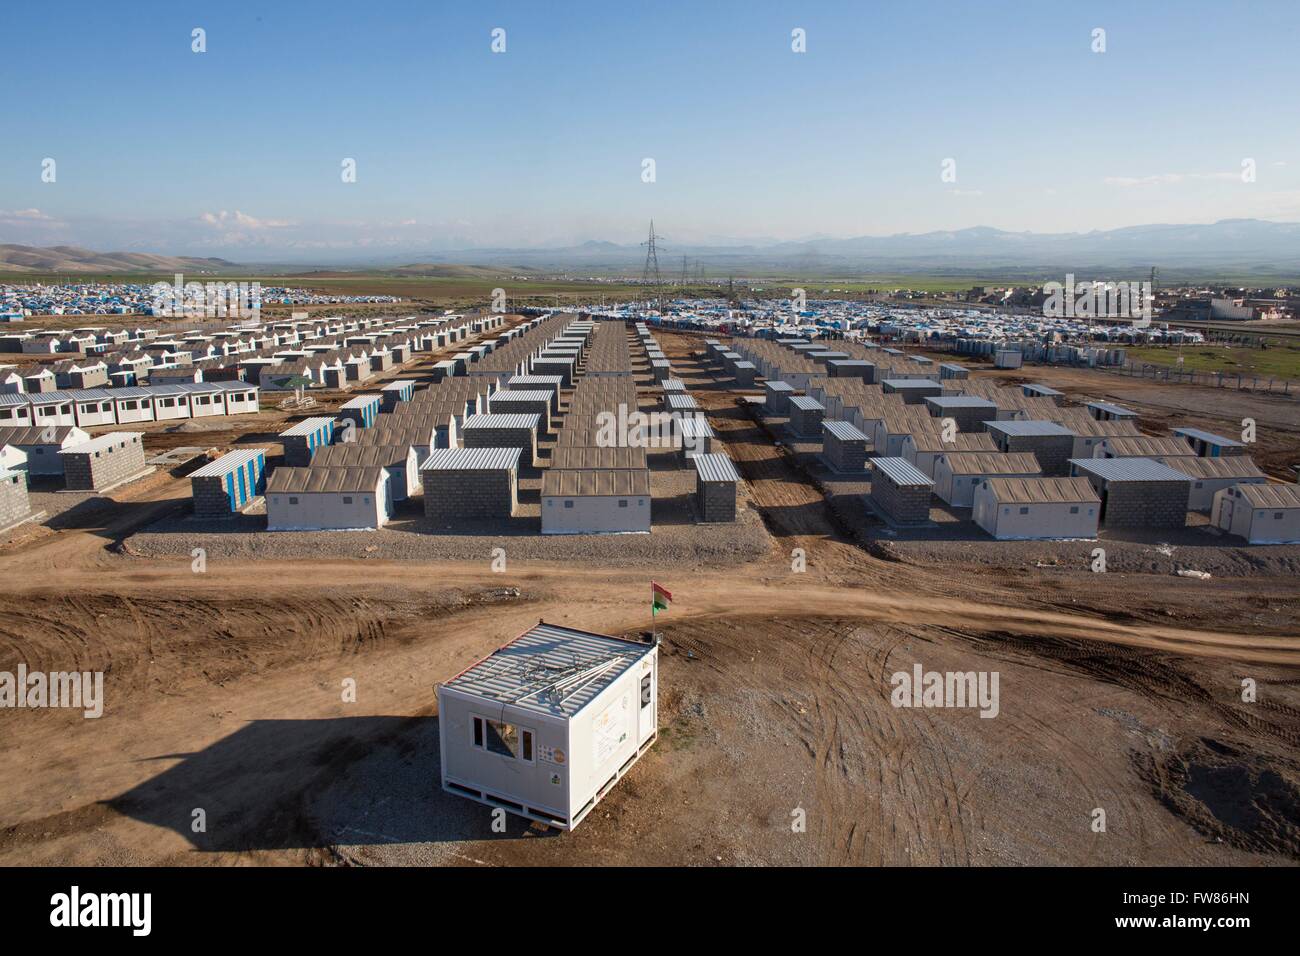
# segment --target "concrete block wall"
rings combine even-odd
[[[493,397],[489,401],[491,414],[536,414],[540,416],[539,427],[540,434],[545,435],[551,431],[550,399],[538,401],[500,399]]]
[[[284,452],[284,465],[294,467],[305,467],[310,466],[314,453],[309,444],[307,436],[298,435],[281,438]]]
[[[1036,456],[1044,476],[1068,476],[1070,472],[1069,458],[1073,455],[1074,435],[1030,436],[1008,435],[1006,441],[1005,452],[1030,452]]]
[[[1152,481],[1148,482],[1108,482],[1104,498],[1104,511],[1102,525],[1109,528],[1180,528],[1185,527],[1190,493],[1190,483],[1185,481]]]
[[[791,404],[788,409],[791,431],[796,435],[809,437],[818,435],[821,430],[821,425],[824,415],[824,409],[802,410]]]
[[[62,456],[64,463],[65,488],[69,490],[100,490],[140,474],[146,467],[143,443],[139,437],[124,438],[124,447],[105,448],[96,453],[66,454]]]
[[[434,520],[449,522],[464,518],[479,519],[504,519],[513,516],[517,506],[517,475],[515,469],[496,469],[453,470],[431,469],[422,471],[425,515]]]
[[[854,473],[861,472],[865,469],[866,449],[866,440],[841,440],[831,433],[824,431],[822,459],[833,471],[841,473]]]
[[[930,487],[897,487],[878,472],[872,477],[871,497],[876,506],[897,524],[919,524],[928,522],[931,492]]]
[[[537,434],[535,430],[527,428],[492,428],[476,427],[463,430],[460,434],[462,446],[466,448],[519,448],[523,450],[520,460],[522,464],[537,466]]]
[[[6,528],[23,520],[29,516],[31,511],[26,482],[26,476],[19,472],[5,477],[0,477],[0,528]]]
[[[224,477],[191,478],[194,514],[206,516],[227,516],[233,513],[230,504],[230,499],[225,488]]]
[[[710,482],[700,481],[697,476],[696,504],[702,522],[733,522],[736,518],[736,486],[734,482]]]

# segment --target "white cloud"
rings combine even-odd
[[[1123,187],[1138,187],[1175,184],[1194,181],[1217,181],[1240,180],[1240,172],[1216,172],[1214,173],[1165,173],[1137,177],[1129,176],[1115,176],[1105,177],[1103,181],[1105,185]]]

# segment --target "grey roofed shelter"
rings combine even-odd
[[[696,472],[696,503],[701,522],[733,522],[736,517],[736,492],[740,477],[731,459],[726,454],[715,453],[698,455],[693,459]]]
[[[897,524],[920,524],[929,520],[929,502],[934,482],[922,472],[903,458],[893,457],[872,458],[872,475],[870,500],[886,519]]]
[[[574,829],[657,739],[657,642],[644,643],[540,623],[437,688],[443,789],[452,793],[563,829]]]
[[[522,450],[516,447],[502,448],[453,448],[433,450],[420,467],[424,490],[425,513],[427,517],[447,522],[459,519],[509,519],[517,510],[517,491],[518,471]]]
[[[823,434],[822,462],[837,473],[856,474],[865,471],[866,446],[870,440],[864,433],[850,422],[839,420],[824,420],[822,424]]]
[[[1160,462],[1147,458],[1077,459],[1070,459],[1072,475],[1087,477],[1102,499],[1101,524],[1107,527],[1165,528],[1185,526],[1192,480],[1188,475]]]
[[[553,450],[550,468],[565,470],[604,469],[647,469],[647,454],[645,448],[622,447],[575,446],[560,446]]]

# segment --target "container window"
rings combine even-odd
[[[513,725],[495,721],[487,720],[485,724],[486,735],[485,748],[490,752],[513,758],[517,756],[519,745],[519,730]]]
[[[345,505],[349,505],[353,504],[353,498],[350,496],[343,496],[343,502]]]
[[[640,688],[640,695],[641,707],[644,708],[650,705],[652,701],[652,674],[647,674],[641,679]]]
[[[482,718],[478,717],[473,717],[473,745],[481,749],[484,745],[484,722]]]
[[[533,747],[534,743],[533,736],[533,732],[529,730],[524,730],[521,735],[522,745],[521,758],[525,761],[532,762],[534,758],[533,755]]]

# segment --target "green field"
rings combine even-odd
[[[1249,375],[1253,377],[1285,379],[1300,381],[1300,345],[1288,347],[1272,347],[1265,349],[1209,345],[1198,346],[1170,347],[1135,347],[1126,349],[1129,359],[1132,363],[1177,367],[1179,355],[1183,358],[1182,368],[1189,370]]]

